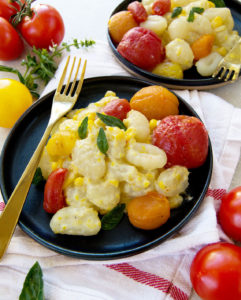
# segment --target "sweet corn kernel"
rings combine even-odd
[[[220,55],[225,56],[227,53],[227,51],[225,47],[221,47],[216,50]]]
[[[109,179],[109,183],[114,186],[117,187],[118,187],[119,183],[119,181],[114,179],[110,180]]]
[[[149,123],[149,126],[151,130],[152,130],[157,127],[157,120],[155,119],[151,119]]]
[[[116,93],[112,91],[108,91],[106,92],[104,97],[110,97],[111,96],[115,97],[116,95]]]
[[[211,22],[212,27],[215,28],[219,27],[223,25],[223,20],[220,16],[216,16]]]
[[[128,128],[125,132],[126,140],[128,141],[132,138],[134,137],[134,132],[132,128]]]
[[[215,6],[215,4],[213,2],[209,1],[208,2],[208,7],[210,8],[214,8]]]
[[[77,177],[74,181],[75,186],[82,186],[84,182],[84,178],[82,177]]]

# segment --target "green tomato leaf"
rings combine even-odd
[[[115,127],[120,127],[118,128],[126,130],[126,128],[123,122],[119,119],[113,116],[105,115],[97,112],[96,114],[98,118],[108,126]]]
[[[19,300],[44,300],[43,283],[43,281],[42,276],[43,276],[41,268],[38,262],[36,262],[29,271],[25,279],[23,286],[23,288],[19,297]]]
[[[103,128],[100,128],[97,138],[97,145],[100,151],[104,154],[106,154],[106,151],[107,153],[109,147],[107,139]]]
[[[43,178],[42,172],[40,167],[38,167],[35,172],[32,182],[33,184],[38,185],[39,185],[45,181],[44,176]]]
[[[194,13],[196,13],[200,14],[204,12],[204,8],[198,7],[194,7],[190,10],[189,15],[187,21],[189,22],[193,22],[194,20]]]
[[[225,2],[222,0],[209,0],[215,4],[215,7],[226,7]]]
[[[109,212],[105,215],[103,217],[101,220],[101,228],[104,230],[111,230],[117,226],[121,220],[123,216],[125,207],[125,204],[119,204],[115,207]]]
[[[85,117],[81,123],[81,124],[78,129],[78,134],[81,139],[85,139],[87,135],[88,123],[88,117]]]
[[[172,13],[171,18],[174,18],[178,16],[182,13],[182,7],[175,7]]]

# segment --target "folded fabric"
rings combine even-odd
[[[197,250],[205,244],[218,241],[221,237],[227,239],[217,224],[216,213],[222,196],[229,187],[239,158],[241,145],[241,110],[218,97],[210,93],[193,91],[175,91],[193,107],[207,127],[212,144],[214,161],[211,183],[206,196],[197,212],[183,228],[170,238],[161,244],[150,250],[130,257],[108,261],[90,261],[63,256],[40,245],[25,234],[17,227],[6,254],[0,262],[0,300],[16,299],[21,289],[23,281],[27,271],[37,259],[43,269],[45,284],[45,295],[47,299],[147,299],[189,299],[191,291],[191,285],[189,277],[189,268],[193,257]],[[90,77],[112,75],[128,75],[115,60],[106,44],[99,41],[94,48],[71,53],[88,59],[86,78]],[[54,78],[45,89],[42,96],[56,87],[64,62],[62,62]],[[6,139],[1,135],[1,144]],[[108,90],[116,90],[114,86]]]

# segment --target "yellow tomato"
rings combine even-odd
[[[18,119],[24,112],[32,103],[32,97],[28,89],[23,84],[18,81],[11,79],[0,79],[0,127],[11,128]]]

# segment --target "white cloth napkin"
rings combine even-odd
[[[241,147],[241,109],[235,108],[229,103],[210,93],[193,91],[175,91],[182,97],[195,109],[207,127],[212,143],[214,160],[213,173],[208,193],[197,212],[183,228],[173,236],[158,246],[143,253],[126,258],[108,261],[89,261],[64,256],[54,252],[40,245],[29,237],[17,227],[6,254],[0,262],[0,300],[16,299],[20,293],[24,279],[28,270],[37,259],[43,269],[45,286],[45,293],[46,299],[128,299],[189,299],[191,291],[191,285],[189,277],[190,264],[196,251],[205,244],[217,241],[221,238],[228,239],[221,231],[217,224],[216,213],[222,196],[229,187],[238,161]],[[109,75],[128,75],[115,60],[108,46],[103,42],[98,42],[94,47],[86,50],[82,49],[71,53],[88,59],[86,78],[91,77]],[[54,78],[43,91],[42,96],[56,87],[64,62],[62,62]],[[0,147],[9,131],[1,128]],[[114,86],[108,90],[116,90]]]

